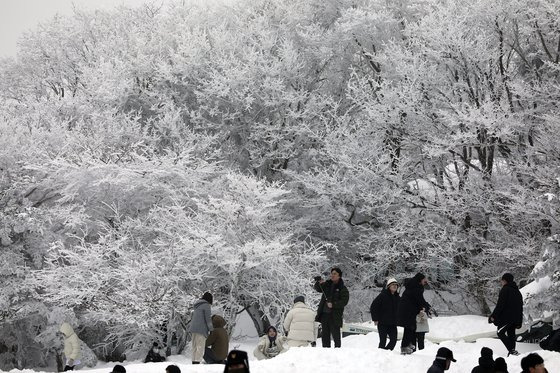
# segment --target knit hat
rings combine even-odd
[[[296,303],[300,302],[305,303],[305,299],[304,296],[300,295],[301,296],[296,296],[294,299],[294,303]]]
[[[388,278],[387,281],[386,288],[390,288],[388,287],[392,284],[397,284],[398,286],[398,281],[394,278]]]
[[[454,362],[456,362],[456,359],[453,358],[453,352],[449,349],[445,347],[442,347],[438,349],[436,356],[436,360],[450,360]]]
[[[529,372],[529,368],[533,368],[540,364],[541,364],[545,363],[541,356],[535,353],[530,353],[521,360],[521,366],[523,370],[523,372]]]
[[[214,303],[213,302],[213,297],[211,293],[209,292],[205,292],[202,297],[202,299],[207,301],[210,304]]]
[[[514,276],[510,273],[504,273],[501,279],[505,281],[509,284],[514,282]]]
[[[120,365],[115,365],[111,373],[126,373],[126,370],[124,366]]]
[[[245,370],[245,372],[249,372],[249,362],[247,352],[239,350],[234,350],[230,351],[227,357],[225,368],[224,372],[228,372],[229,368],[230,367],[236,365],[243,365]]]

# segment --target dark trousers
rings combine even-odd
[[[418,346],[418,350],[423,350],[425,346],[424,340],[425,342],[425,336],[426,332],[416,332],[415,335],[415,347],[416,345]]]
[[[331,334],[334,341],[335,347],[341,347],[341,333],[340,326],[336,325],[334,321],[332,313],[323,313],[321,316],[322,338],[322,347],[331,347]]]
[[[205,350],[203,357],[204,361],[208,364],[225,364],[225,360],[221,360],[217,359],[214,353],[210,347],[206,347]]]
[[[498,328],[498,333],[497,333],[499,338],[505,346],[508,351],[508,352],[514,350],[515,350],[516,344],[515,325],[513,325],[507,324],[507,325],[499,327]]]
[[[415,330],[413,329],[408,328],[404,327],[404,331],[402,340],[401,341],[401,348],[408,347],[411,345],[414,346],[415,344]]]
[[[66,365],[64,369],[64,371],[72,371],[74,370],[74,366],[70,366]]]
[[[379,348],[382,349],[393,350],[396,344],[397,340],[397,325],[388,325],[378,324],[377,326],[379,337]],[[387,337],[389,337],[389,342],[390,343],[386,344]]]

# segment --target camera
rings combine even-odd
[[[315,276],[314,279],[315,282],[317,282],[321,281],[322,277],[319,275],[320,276]]]

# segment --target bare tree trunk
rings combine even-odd
[[[266,331],[271,324],[268,318],[260,308],[259,303],[254,303],[249,306],[246,309],[254,324],[256,330],[259,336],[266,334]]]

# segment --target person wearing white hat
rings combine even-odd
[[[396,316],[400,297],[397,291],[398,289],[398,281],[392,277],[387,280],[386,286],[381,292],[373,301],[370,307],[370,311],[372,319],[377,327],[379,336],[379,344],[378,348],[382,349],[393,350],[397,341],[397,321]],[[388,336],[389,338],[389,343],[386,343]]]

